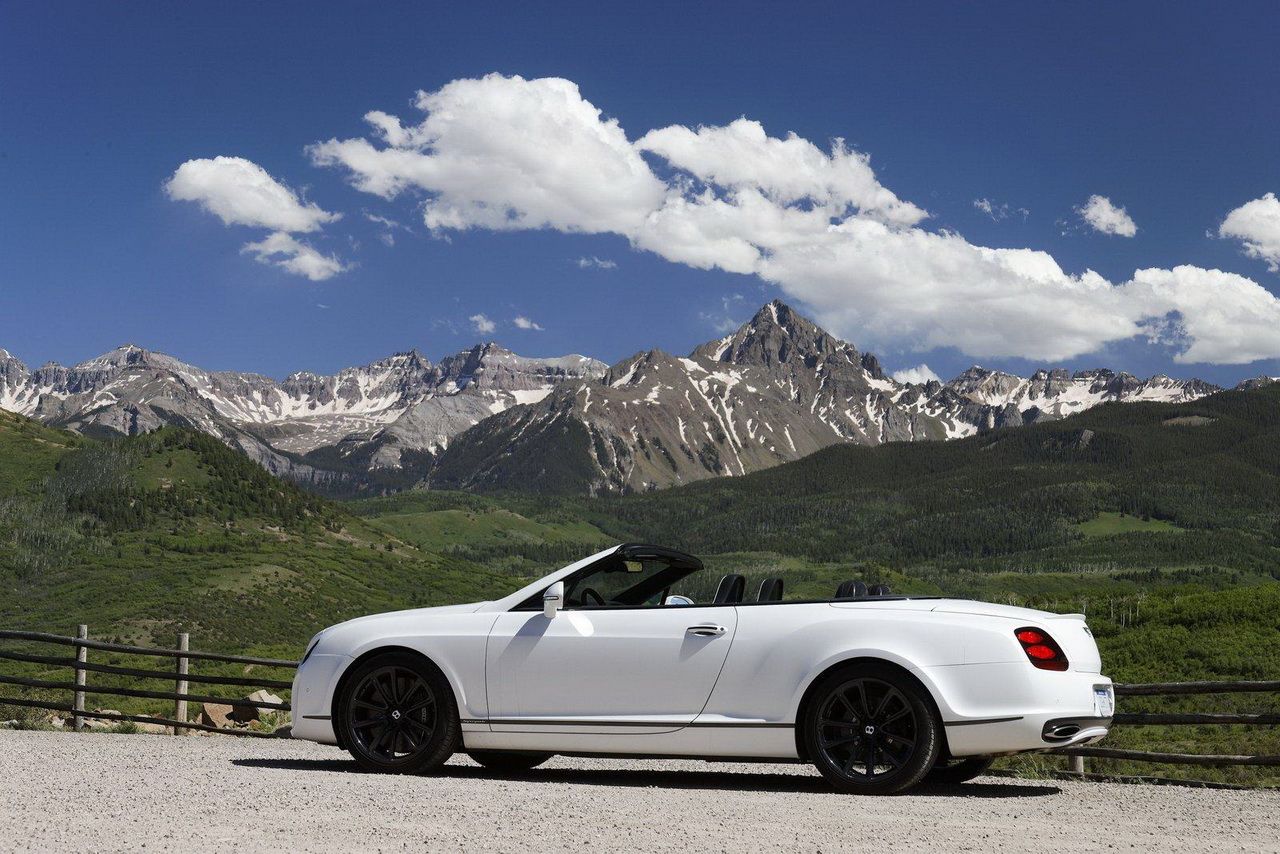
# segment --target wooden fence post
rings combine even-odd
[[[74,681],[77,687],[74,693],[73,712],[73,731],[80,731],[85,718],[80,714],[84,711],[85,694],[83,690],[86,680],[86,671],[82,668],[77,666],[74,673]],[[76,645],[76,660],[79,665],[87,661],[87,647],[83,645]],[[88,636],[88,627],[84,624],[80,624],[77,631],[77,639],[86,640]]]
[[[188,681],[186,677],[189,671],[189,660],[187,656],[177,656],[176,661],[178,678],[176,682],[176,694],[183,695],[188,694]],[[176,699],[175,706],[175,720],[185,723],[188,719],[188,704],[186,699]],[[185,632],[178,634],[178,649],[186,653],[189,649],[189,634]],[[176,726],[172,728],[174,735],[186,735],[189,731],[185,728]]]
[[[1085,771],[1084,760],[1084,756],[1069,756],[1069,769],[1072,773],[1083,774]]]

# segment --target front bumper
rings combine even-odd
[[[336,744],[337,740],[331,719],[334,692],[340,677],[352,660],[349,656],[316,654],[312,653],[299,667],[293,683],[292,698],[293,715],[292,734],[294,738],[328,744]]]

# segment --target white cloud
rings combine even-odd
[[[318,231],[323,225],[341,219],[341,214],[329,213],[312,203],[304,203],[293,190],[276,180],[262,167],[244,158],[219,156],[212,159],[195,159],[184,162],[164,185],[165,192],[172,200],[197,202],[203,209],[218,216],[224,224],[266,228],[272,231],[263,240],[244,244],[241,254],[253,254],[259,263],[275,265],[293,274],[304,276],[313,281],[324,280],[350,269],[337,258],[323,255],[312,247],[293,238],[290,233]]]
[[[1045,251],[975,246],[953,231],[921,228],[926,212],[881,186],[866,157],[836,142],[827,153],[797,136],[769,137],[758,123],[743,119],[724,127],[671,127],[650,131],[632,144],[619,124],[584,99],[571,81],[494,76],[454,82],[415,101],[427,116],[415,126],[378,112],[367,115],[377,139],[329,140],[310,149],[316,164],[341,166],[359,189],[389,198],[411,190],[425,194],[424,220],[433,230],[553,228],[565,232],[612,233],[678,264],[759,276],[808,306],[826,328],[866,349],[888,346],[920,350],[952,346],[971,356],[1061,360],[1096,351],[1112,342],[1144,336],[1172,349],[1179,361],[1243,362],[1280,355],[1280,301],[1249,278],[1193,267],[1140,270],[1127,282],[1113,283],[1090,270],[1070,275]],[[1137,233],[1129,214],[1099,196],[1079,210],[1094,227],[1120,235]]]
[[[519,328],[525,330],[544,331],[543,327],[529,318],[521,316],[516,316],[512,322]]]
[[[1025,222],[1029,214],[1029,210],[1023,207],[1014,208],[1007,203],[998,203],[986,198],[980,198],[973,201],[973,206],[996,222],[1002,221],[1009,218],[1013,214],[1019,214]]]
[[[313,281],[325,280],[350,269],[336,258],[324,255],[312,247],[297,240],[286,232],[274,232],[261,241],[247,244],[241,249],[241,253],[251,253],[259,263],[276,265],[291,273],[304,276]]]
[[[576,264],[581,268],[593,268],[605,270],[611,270],[617,268],[617,263],[608,259],[603,259],[593,256],[584,256],[577,259]]]
[[[940,377],[925,363],[918,366],[897,371],[892,374],[892,378],[899,383],[922,385],[932,381],[941,381]]]
[[[379,235],[380,240],[388,247],[393,247],[395,244],[395,239],[393,234],[389,232],[385,232]]]
[[[848,149],[840,138],[833,141],[829,156],[807,140],[790,132],[785,139],[769,137],[760,123],[742,117],[725,127],[699,126],[696,131],[680,125],[651,131],[634,143],[638,149],[654,153],[703,182],[715,184],[732,191],[757,190],[774,202],[785,205],[807,200],[840,210],[855,208],[870,216],[901,225],[914,225],[928,216],[927,212],[899,198],[877,181],[867,155]]]
[[[493,333],[496,329],[496,323],[491,320],[484,314],[476,314],[469,318],[475,332],[486,335]]]
[[[315,232],[323,225],[341,218],[340,214],[328,213],[315,204],[302,202],[294,191],[276,180],[260,166],[244,158],[219,156],[212,159],[193,159],[182,164],[164,186],[165,191],[172,200],[197,202],[203,209],[218,216],[225,224],[261,227],[280,232]]]
[[[363,216],[366,220],[383,226],[389,229],[403,229],[408,230],[408,228],[397,221],[384,216],[367,211],[363,211]]]
[[[1138,227],[1125,208],[1114,205],[1109,198],[1096,194],[1091,196],[1085,204],[1075,209],[1082,219],[1097,232],[1124,237],[1135,237]]]
[[[1248,256],[1265,261],[1271,272],[1280,272],[1280,201],[1273,192],[1260,197],[1233,210],[1226,216],[1219,229],[1219,237],[1240,239]]]
[[[1239,364],[1280,355],[1280,300],[1256,282],[1237,274],[1185,265],[1170,269],[1139,269],[1126,287],[1138,304],[1147,306],[1147,334],[1179,343],[1182,348],[1175,354],[1175,361],[1182,363],[1202,362]]]
[[[356,188],[390,199],[412,188],[432,194],[424,207],[424,222],[431,229],[463,229],[473,227],[508,230],[549,227],[573,233],[631,232],[663,200],[668,188],[652,172],[617,123],[581,97],[576,83],[556,78],[533,80],[492,74],[484,78],[457,80],[432,93],[418,92],[414,105],[428,115],[420,124],[404,127],[399,119],[376,111],[365,116],[385,145],[379,148],[367,139],[329,140],[309,148],[314,163],[344,166]]]

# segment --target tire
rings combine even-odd
[[[964,783],[986,772],[994,762],[994,757],[986,756],[977,756],[954,759],[940,758],[932,769],[926,774],[925,782],[930,784],[949,785],[956,785]]]
[[[542,754],[488,751],[476,751],[466,753],[472,760],[490,770],[501,773],[517,773],[531,770],[551,758],[555,754]]]
[[[804,736],[809,756],[823,776],[841,793],[875,795],[900,793],[919,783],[936,764],[941,748],[941,728],[933,703],[924,688],[915,680],[893,667],[869,662],[844,668],[820,680],[803,715]]]
[[[335,728],[341,732],[340,741],[361,767],[372,772],[410,774],[432,771],[442,765],[456,750],[460,737],[460,724],[455,700],[450,686],[438,669],[419,656],[401,652],[387,652],[358,664],[346,678],[335,708]]]

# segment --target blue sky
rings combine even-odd
[[[215,370],[330,371],[415,346],[432,359],[487,338],[530,356],[580,352],[613,362],[647,346],[683,353],[779,296],[896,370],[924,363],[946,379],[973,363],[1023,372],[1042,365],[1097,366],[1231,382],[1280,371],[1279,224],[1265,196],[1280,189],[1280,60],[1273,43],[1280,17],[1273,4],[998,4],[567,4],[2,4],[0,18],[0,345],[31,364],[79,361],[130,340]],[[182,164],[219,157],[255,165],[313,209],[342,217],[305,229],[222,221],[206,182],[182,195],[165,186]],[[604,179],[565,184],[565,169],[610,175],[612,150],[561,148],[537,134],[565,123],[554,114],[527,128],[509,118],[539,110],[547,93],[568,98],[572,122],[596,107],[601,123],[567,131],[612,134],[629,146],[655,130],[687,127],[617,156],[645,170],[632,190]],[[386,153],[393,145],[363,118],[371,110],[397,116],[404,128],[474,107],[497,120],[459,118],[400,175],[331,152],[326,164],[310,146],[332,140]],[[832,162],[795,161],[768,176],[741,140],[696,135],[699,126],[722,130],[745,116],[777,142],[792,132]],[[244,249],[277,233],[345,269],[317,281]],[[530,185],[497,227],[485,217],[507,188],[484,186],[508,157]],[[1095,194],[1124,210],[1136,233],[1100,233],[1078,213]],[[784,235],[743,214],[744,194],[766,206],[760,216],[796,218]],[[816,212],[840,222],[840,244],[797,221]],[[576,83],[576,95],[535,85],[550,76]],[[366,191],[375,179],[409,182],[394,194]],[[468,164],[478,133],[496,154]],[[418,90],[436,95],[436,113],[412,105]],[[641,224],[646,203],[671,229]],[[820,176],[848,167],[840,188]],[[867,203],[879,191],[892,192],[894,204]],[[832,156],[835,137],[856,155]]]

